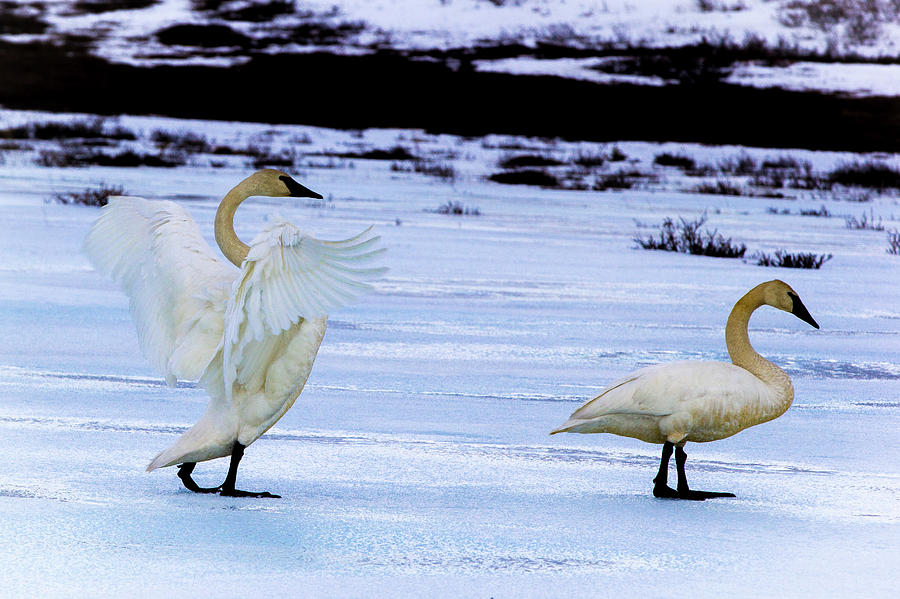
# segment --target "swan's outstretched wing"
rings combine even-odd
[[[383,274],[387,269],[368,266],[384,250],[375,248],[381,238],[371,233],[371,227],[355,237],[341,241],[323,241],[305,234],[289,223],[279,221],[259,234],[254,240],[234,286],[225,316],[222,363],[225,398],[230,401],[235,384],[251,392],[265,387],[268,369],[281,346],[290,340],[286,338],[301,320],[322,316],[353,301],[372,287],[366,282]]]
[[[141,347],[146,357],[171,386],[178,379],[194,380],[199,378],[215,353],[222,337],[224,312],[231,285],[238,275],[237,269],[217,258],[202,236],[195,222],[184,208],[171,201],[151,201],[135,197],[112,197],[85,239],[84,250],[97,270],[111,276],[129,296],[131,313],[135,322]]]

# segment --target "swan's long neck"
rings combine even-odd
[[[772,403],[764,408],[766,420],[777,417],[786,411],[793,401],[793,387],[789,376],[780,368],[756,352],[750,343],[748,333],[748,326],[751,314],[764,303],[764,291],[761,285],[751,290],[736,303],[728,318],[725,331],[726,343],[730,358],[734,364],[748,371],[762,381],[773,392]]]
[[[214,226],[215,238],[219,247],[228,260],[240,268],[249,252],[249,247],[240,240],[234,230],[234,215],[241,202],[254,195],[245,180],[229,191],[220,204],[216,213]]]

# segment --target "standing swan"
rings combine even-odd
[[[734,494],[690,490],[684,472],[686,457],[683,447],[686,442],[705,442],[723,439],[751,426],[777,418],[789,408],[793,399],[793,389],[789,376],[781,369],[757,353],[749,343],[748,324],[751,314],[760,306],[767,305],[789,312],[818,329],[818,325],[791,287],[778,279],[755,286],[736,303],[727,321],[725,333],[727,347],[732,363],[708,361],[681,361],[642,368],[614,382],[596,397],[574,412],[568,421],[552,432],[600,433],[607,432],[664,445],[653,492],[656,497],[701,500],[713,497],[734,497]],[[674,447],[678,478],[677,491],[667,486],[668,463]]]
[[[380,237],[370,235],[371,228],[350,239],[333,242],[313,238],[281,219],[266,227],[247,247],[236,235],[233,224],[234,213],[243,200],[253,196],[322,198],[281,171],[265,169],[250,175],[226,194],[215,215],[215,238],[222,252],[237,269],[216,257],[187,211],[172,201],[151,201],[134,197],[112,198],[86,237],[84,250],[96,268],[118,282],[130,298],[130,308],[144,354],[171,386],[177,379],[198,380],[212,398],[200,420],[150,462],[147,471],[180,463],[178,475],[188,490],[230,496],[279,497],[268,493],[235,490],[237,469],[245,449],[283,416],[303,390],[325,332],[328,312],[350,302],[371,287],[364,282],[380,275],[385,269],[363,267],[383,250],[373,249]],[[197,462],[231,455],[227,479],[217,488],[200,488],[190,476]]]

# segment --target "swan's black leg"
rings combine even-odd
[[[654,480],[655,485],[653,491],[654,496],[660,498],[677,498],[678,494],[675,490],[667,486],[667,476],[669,460],[672,454],[674,447],[673,443],[667,441],[664,443],[661,456],[659,471]]]
[[[675,457],[678,477],[677,490],[677,497],[681,499],[698,500],[704,500],[709,498],[724,497],[735,497],[734,494],[726,492],[718,492],[696,491],[689,489],[684,468],[687,456],[682,446],[680,446],[675,449]]]
[[[177,475],[181,479],[184,486],[189,490],[198,493],[214,493],[219,491],[220,487],[208,488],[199,487],[193,479],[192,480],[191,474],[196,465],[196,462],[185,462],[178,467]]]
[[[235,441],[232,453],[228,473],[225,480],[219,489],[220,495],[224,496],[241,497],[253,497],[280,498],[280,495],[272,494],[268,492],[252,492],[237,490],[235,489],[237,469],[243,456],[245,446]]]

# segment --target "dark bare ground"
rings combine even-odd
[[[446,63],[413,60],[395,51],[381,51],[363,56],[340,56],[323,53],[254,57],[244,65],[227,68],[187,66],[138,67],[111,63],[89,55],[89,44],[76,40],[67,44],[0,44],[0,104],[8,108],[82,112],[101,115],[147,114],[220,120],[303,124],[350,129],[374,127],[424,128],[430,131],[472,136],[496,133],[595,141],[641,140],[860,151],[900,151],[900,98],[851,98],[834,95],[755,89],[714,82],[665,86],[605,85],[545,76],[517,76],[449,68]]]

